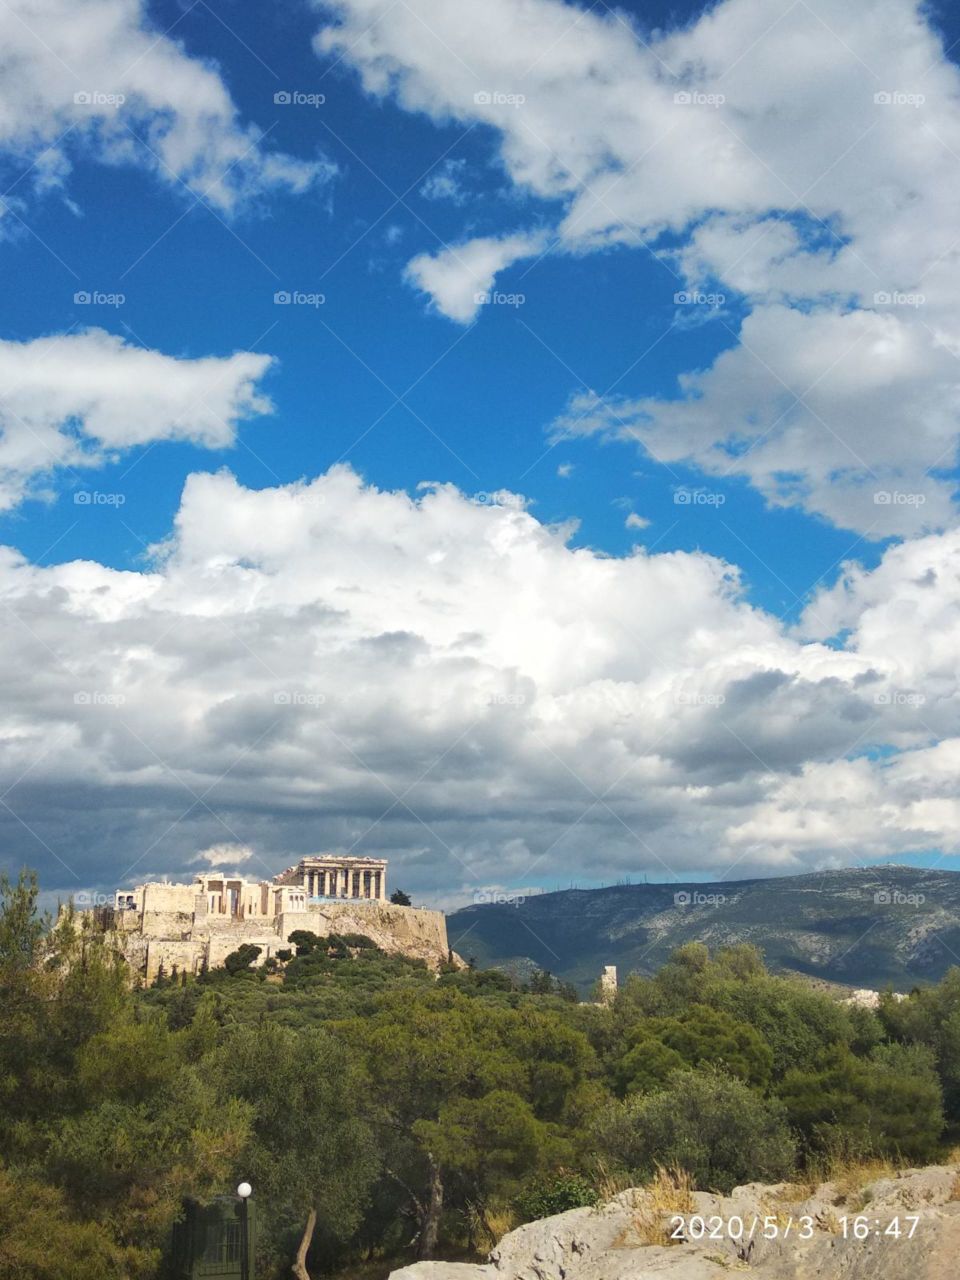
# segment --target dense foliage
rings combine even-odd
[[[835,1158],[934,1159],[960,1119],[960,970],[903,1000],[885,996],[877,1012],[846,1006],[802,981],[770,975],[752,948],[685,946],[655,977],[630,977],[612,1005],[581,1003],[545,973],[522,985],[502,973],[451,969],[436,976],[418,962],[386,956],[362,935],[295,934],[285,957],[257,969],[255,948],[239,948],[224,967],[194,977],[165,973],[150,990],[135,989],[122,961],[87,919],[65,914],[55,926],[37,915],[35,881],[26,874],[0,891],[0,1280],[160,1278],[172,1226],[186,1198],[203,1200],[250,1179],[261,1215],[259,1277],[285,1276],[300,1247],[314,1276],[370,1259],[398,1265],[414,1256],[466,1257],[483,1250],[511,1223],[593,1202],[610,1188],[649,1178],[661,1164],[685,1168],[700,1186],[726,1190],[739,1182],[815,1172]]]

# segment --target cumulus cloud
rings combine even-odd
[[[536,254],[545,242],[541,235],[520,235],[500,238],[484,237],[446,248],[435,255],[422,254],[409,261],[406,270],[407,278],[417,287],[428,294],[436,308],[450,319],[463,323],[470,322],[488,299],[497,275],[503,267],[518,259]]]
[[[598,877],[643,869],[659,875],[794,870],[840,863],[914,848],[920,828],[936,847],[957,847],[956,723],[960,548],[941,534],[889,553],[874,575],[850,566],[837,589],[814,602],[798,634],[746,602],[732,566],[700,552],[606,556],[569,544],[569,531],[541,524],[518,501],[477,502],[448,485],[430,486],[417,496],[378,490],[341,465],[311,482],[252,492],[226,472],[189,477],[171,534],[148,572],[117,571],[89,561],[34,567],[9,550],[0,559],[0,604],[9,623],[0,631],[0,813],[7,859],[40,864],[48,886],[129,883],[160,872],[184,875],[253,849],[259,874],[320,848],[384,853],[407,888],[451,897],[486,884],[548,885],[589,863]],[[883,830],[871,844],[864,814],[840,793],[848,778],[883,818]],[[919,616],[931,573],[955,603]],[[876,592],[904,600],[904,615],[872,618]],[[891,643],[897,625],[909,638]]]
[[[960,212],[960,187],[941,176],[960,149],[960,76],[917,0],[816,0],[724,0],[678,31],[643,34],[623,16],[550,0],[465,0],[453,7],[439,0],[392,6],[388,0],[330,0],[322,6],[338,19],[319,33],[316,46],[355,66],[368,93],[393,96],[408,110],[490,126],[499,140],[499,158],[515,185],[553,225],[548,250],[579,254],[616,245],[655,247],[664,266],[664,297],[681,296],[683,326],[708,309],[700,294],[738,301],[748,317],[711,369],[688,372],[675,399],[645,396],[636,400],[636,439],[653,453],[694,462],[715,474],[743,474],[773,502],[796,505],[875,537],[941,527],[952,518],[951,492],[937,474],[956,465],[960,272],[955,230]],[[409,274],[453,320],[470,318],[462,248],[414,260]],[[531,254],[526,231],[483,243],[490,273]],[[893,487],[919,498],[875,505],[873,494]]]
[[[298,159],[268,148],[258,127],[243,123],[215,64],[188,55],[180,42],[154,28],[142,0],[13,0],[0,8],[0,41],[4,50],[4,74],[0,97],[0,149],[11,175],[18,169],[10,200],[20,200],[29,189],[41,192],[63,186],[70,171],[72,156],[82,150],[109,164],[134,164],[151,170],[164,182],[183,186],[222,211],[231,211],[241,202],[273,190],[302,192],[333,172],[326,162]]]
[[[63,469],[95,466],[122,450],[159,440],[189,440],[204,447],[221,448],[233,443],[238,422],[253,415],[270,411],[270,402],[256,386],[272,362],[271,356],[241,352],[227,357],[179,358],[133,345],[99,328],[19,342],[0,339],[0,509],[11,508],[31,493],[45,476]]]
[[[193,864],[211,869],[224,868],[231,870],[235,870],[252,861],[256,856],[254,850],[247,846],[226,842],[214,845],[199,853],[191,860]]]
[[[960,397],[956,356],[927,340],[918,325],[895,315],[862,310],[805,312],[776,304],[759,307],[743,321],[739,345],[723,353],[707,371],[682,376],[680,400],[604,398],[585,392],[576,393],[550,430],[554,439],[594,436],[635,440],[658,461],[692,463],[713,477],[746,477],[773,505],[801,505],[837,524],[855,527],[878,537],[916,534],[952,522],[954,482],[937,473],[954,465]]]

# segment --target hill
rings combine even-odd
[[[721,882],[620,885],[590,890],[566,890],[530,897],[516,905],[492,903],[465,907],[447,917],[450,945],[483,968],[500,967],[523,973],[542,968],[587,990],[606,964],[616,964],[622,977],[629,972],[654,973],[678,945],[699,940],[712,947],[745,941],[761,947],[769,968],[859,987],[908,989],[916,982],[937,981],[952,964],[960,964],[960,872],[896,866],[842,869],[790,877]]]

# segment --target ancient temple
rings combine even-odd
[[[294,885],[302,888],[308,899],[353,899],[386,901],[386,859],[358,856],[336,855],[315,855],[302,858],[298,863],[276,876],[274,882],[278,885]]]

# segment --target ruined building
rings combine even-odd
[[[386,859],[318,854],[305,858],[270,881],[255,881],[221,873],[200,873],[192,884],[150,883],[116,893],[114,907],[98,911],[102,925],[117,937],[129,964],[150,983],[161,970],[199,972],[204,966],[216,967],[243,943],[261,947],[258,964],[288,948],[290,934],[300,929],[320,935],[357,933],[365,935],[386,952],[422,959],[435,969],[449,958],[444,914],[432,910],[397,906],[386,901]]]

